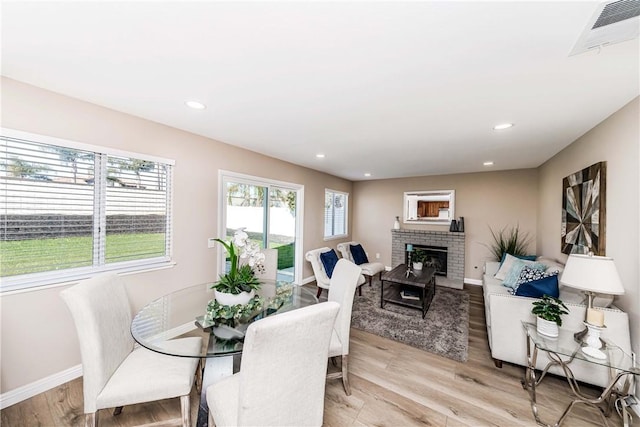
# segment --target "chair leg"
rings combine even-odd
[[[121,414],[123,409],[123,406],[119,406],[114,409],[113,415],[116,416]]]
[[[182,426],[185,427],[191,427],[191,422],[190,399],[190,395],[185,395],[180,397],[181,406]]]
[[[358,295],[361,296],[362,296],[362,285],[360,286],[358,286]]]
[[[324,288],[318,287],[317,296],[317,298],[319,298],[322,292],[322,289]]]
[[[342,371],[342,380],[344,389],[347,396],[351,395],[350,384],[349,385],[348,374],[348,355],[342,355],[341,365]]]
[[[368,276],[368,280],[370,288],[372,285],[372,280],[373,276],[371,275],[372,276]]]
[[[85,416],[85,427],[97,427],[98,425],[98,416],[97,412],[93,412],[95,413],[86,413]]]

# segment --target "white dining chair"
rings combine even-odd
[[[190,393],[199,359],[165,355],[142,348],[134,349],[134,341],[130,332],[131,310],[124,282],[115,274],[109,273],[95,276],[61,292],[61,296],[70,310],[77,330],[82,360],[85,426],[98,426],[98,409],[116,408],[114,415],[119,415],[123,406],[171,398],[180,397],[182,418],[168,421],[186,427],[190,425]],[[163,345],[167,347],[180,347],[196,354],[203,345],[200,337],[167,340]]]
[[[217,382],[207,388],[206,397],[209,409],[209,425],[218,427],[233,426],[321,426],[323,421],[324,399],[329,344],[339,305],[334,302],[325,302],[258,320],[249,326],[245,338],[240,369],[238,373]]]
[[[331,379],[338,378],[342,378],[343,386],[347,395],[351,394],[348,375],[349,358],[348,360],[351,317],[355,292],[361,277],[361,268],[350,261],[343,258],[338,261],[333,273],[329,290],[328,301],[336,302],[340,304],[340,310],[336,319],[329,349],[329,357],[341,356],[341,371],[328,374],[327,378]]]

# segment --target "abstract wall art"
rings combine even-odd
[[[592,251],[594,255],[604,256],[606,247],[605,231],[606,219],[606,162],[599,162],[568,176],[563,179],[562,209],[561,244],[562,252],[566,254],[576,253],[581,254],[587,254]]]

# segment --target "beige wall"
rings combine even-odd
[[[640,262],[639,247],[640,243],[639,228],[640,212],[639,208],[640,128],[640,97],[635,99],[574,142],[540,167],[539,180],[540,195],[538,221],[538,247],[545,253],[565,261],[567,256],[561,253],[561,237],[562,181],[564,177],[600,161],[607,161],[606,190],[606,255],[614,258],[619,273],[625,289],[625,295],[616,298],[616,304],[629,313],[634,349],[636,353],[640,352],[640,289],[639,266]]]
[[[496,231],[508,225],[519,225],[521,231],[529,233],[531,237],[531,253],[535,252],[537,201],[537,171],[534,169],[432,176],[358,182],[354,183],[354,208],[352,226],[353,239],[362,242],[371,259],[377,253],[381,254],[380,262],[391,267],[391,230],[396,216],[403,217],[403,193],[408,191],[427,190],[455,190],[455,217],[464,217],[465,229],[465,278],[480,280],[483,263],[490,258],[490,253],[484,244],[490,244],[492,239],[489,227]],[[401,224],[401,228],[439,230],[447,231],[449,226],[434,226]]]
[[[152,122],[46,91],[8,79],[2,78],[2,123],[3,127],[168,158],[175,159],[174,188],[174,257],[177,264],[174,268],[129,276],[129,289],[135,309],[160,296],[176,289],[217,279],[215,249],[207,249],[207,237],[217,237],[218,187],[218,170],[221,169],[304,185],[304,251],[323,245],[323,212],[325,187],[352,193],[351,182]],[[1,296],[1,373],[0,392],[4,393],[79,364],[80,359],[75,330],[70,316],[59,297],[62,287]],[[303,278],[311,277],[313,271],[305,261]]]

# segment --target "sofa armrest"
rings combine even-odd
[[[500,266],[500,262],[488,261],[486,262],[485,262],[483,270],[485,274],[493,277],[497,272],[498,271]]]

